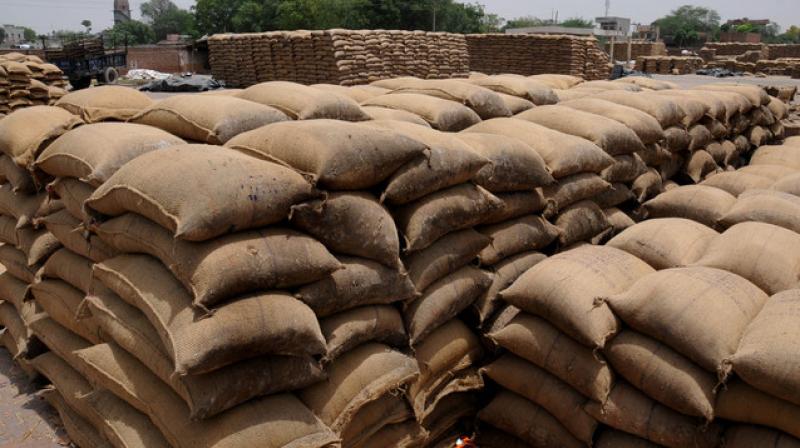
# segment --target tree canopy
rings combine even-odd
[[[118,23],[112,28],[106,31],[108,37],[114,46],[118,46],[129,45],[140,45],[152,43],[156,41],[156,37],[152,28],[148,25],[139,21],[131,20]]]
[[[661,30],[661,34],[672,39],[675,44],[681,46],[689,46],[698,44],[702,42],[701,34],[704,33],[710,37],[716,35],[719,30],[720,14],[713,9],[689,5],[684,5],[674,10],[668,15],[657,20],[653,24],[659,26]]]
[[[191,12],[180,8],[170,0],[149,0],[141,4],[140,8],[144,21],[148,23],[152,28],[156,40],[164,40],[168,34],[182,34],[196,36],[195,17]]]

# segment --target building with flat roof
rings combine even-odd
[[[2,41],[2,46],[7,47],[13,47],[25,43],[25,36],[24,38],[25,31],[24,27],[7,24],[1,26],[5,32],[5,38],[3,42]]]

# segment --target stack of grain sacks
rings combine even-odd
[[[51,104],[67,92],[63,89],[68,85],[61,70],[53,64],[45,63],[38,57],[30,55],[23,55],[19,53],[11,53],[0,56],[0,117],[20,108],[38,105],[46,105]]]

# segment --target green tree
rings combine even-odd
[[[92,22],[89,20],[84,19],[81,23],[82,26],[84,26],[86,34],[90,34],[91,32]]]
[[[128,45],[138,45],[151,44],[156,42],[156,37],[154,31],[149,25],[139,21],[131,20],[115,24],[113,28],[106,30],[106,34],[112,45],[117,46],[123,46],[127,42]]]
[[[32,29],[27,27],[24,27],[23,32],[24,41],[31,42],[35,41],[37,37],[37,33]]]
[[[719,31],[720,16],[715,10],[703,7],[698,7],[690,5],[684,5],[674,10],[668,15],[653,22],[653,24],[659,26],[662,34],[666,37],[671,37],[674,43],[680,46],[688,46],[700,44],[701,38],[700,33],[705,33],[712,36]]]
[[[538,18],[530,15],[526,16],[520,17],[508,20],[503,28],[505,29],[514,28],[521,28],[541,26],[547,24],[547,21]]]
[[[195,23],[195,16],[188,11],[180,8],[170,0],[150,0],[143,3],[140,7],[143,18],[149,23],[152,28],[157,40],[163,40],[169,34],[186,34],[196,37],[197,33]]]
[[[196,23],[198,28],[209,34],[240,31],[234,26],[234,18],[244,2],[241,0],[197,0],[193,8]],[[265,2],[254,2],[260,4]]]
[[[590,20],[585,19],[581,17],[574,17],[566,20],[560,23],[559,25],[564,27],[577,28],[593,28],[595,23]]]

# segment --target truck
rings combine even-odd
[[[69,42],[65,42],[61,48],[48,49],[44,41],[45,55],[47,60],[60,68],[69,79],[70,83],[75,90],[86,88],[91,85],[92,79],[96,79],[99,84],[115,84],[119,78],[118,68],[127,67],[127,39],[122,48],[118,47],[114,41],[108,46],[104,37],[102,35],[88,38],[79,38]]]

